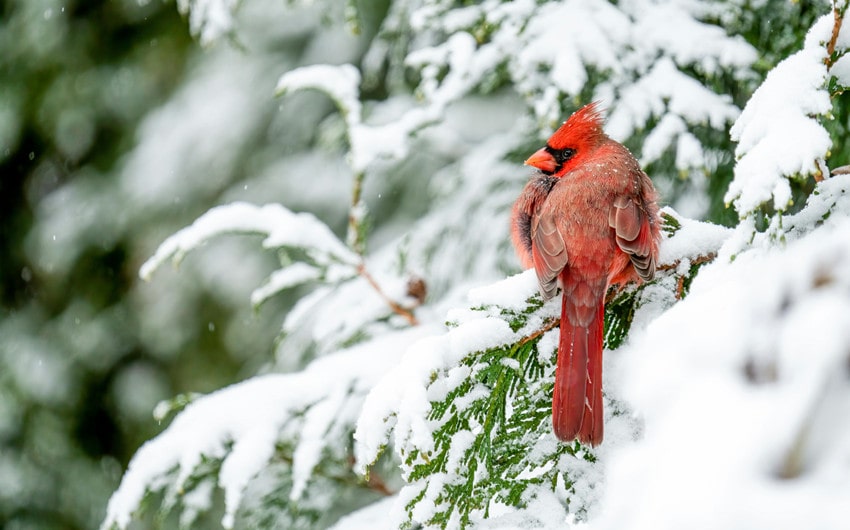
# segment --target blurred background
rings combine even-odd
[[[137,269],[163,239],[216,204],[244,198],[258,203],[280,201],[295,209],[310,208],[340,232],[344,231],[348,185],[290,194],[301,183],[279,177],[288,170],[309,176],[347,172],[337,130],[330,126],[323,156],[304,154],[304,147],[314,144],[323,119],[334,110],[331,102],[319,94],[303,93],[278,101],[272,95],[279,74],[302,63],[357,61],[374,26],[364,17],[359,37],[343,27],[344,13],[278,1],[249,2],[240,13],[240,24],[262,30],[240,32],[239,39],[204,48],[190,34],[188,21],[172,2],[125,0],[0,0],[0,351],[0,527],[10,530],[92,529],[101,523],[110,496],[137,447],[163,429],[150,414],[157,402],[185,392],[208,392],[253,374],[271,358],[286,301],[273,300],[254,311],[247,297],[277,264],[276,256],[263,254],[251,238],[226,239],[185,259],[180,271],[160,270],[152,283],[140,282]],[[387,2],[373,2],[379,17]]]

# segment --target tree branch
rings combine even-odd
[[[552,319],[544,323],[544,325],[519,341],[517,345],[521,346],[536,339],[548,331],[559,325],[559,319]],[[698,256],[690,261],[691,266],[695,265],[699,265],[713,261],[716,257],[715,252],[710,254]],[[661,265],[657,267],[657,271],[668,271],[675,270],[680,266],[681,259],[672,263]],[[677,298],[682,299],[684,292],[684,274],[677,279]],[[605,301],[606,306],[622,289],[622,288],[609,293]]]
[[[364,486],[368,489],[376,492],[385,496],[391,496],[396,493],[388,488],[383,479],[374,472],[370,472],[367,480],[360,480],[357,475],[353,472],[354,458],[349,456],[348,462],[352,469],[351,473],[342,475],[330,473],[318,466],[313,470],[313,474],[338,483],[343,485],[354,486]],[[275,455],[277,459],[290,465],[294,462],[293,456],[278,449]]]
[[[559,319],[555,319],[553,318],[548,321],[539,329],[535,331],[529,335],[523,338],[516,345],[520,347],[534,340],[550,330],[553,329],[559,325]]]
[[[843,22],[843,15],[834,1],[833,4],[833,8],[834,22],[831,37],[827,45],[827,56],[825,60],[828,69],[832,67],[834,62],[833,59],[833,55],[835,51],[836,44]]]
[[[365,265],[361,263],[357,269],[358,274],[366,280],[370,285],[395,313],[403,317],[409,323],[414,326],[419,324],[419,323],[414,314],[408,309],[402,306],[385,294],[379,285],[369,272],[366,270]]]
[[[366,207],[362,200],[362,190],[365,172],[361,171],[355,174],[352,187],[352,196],[348,218],[347,243],[354,251],[362,257],[365,253],[365,243],[363,226],[363,222]]]
[[[707,263],[713,261],[716,257],[716,253],[708,253],[710,254],[697,256],[696,258],[690,260],[691,266],[696,265]],[[672,263],[658,266],[657,270],[661,271],[674,270],[678,268],[682,260],[679,260]]]

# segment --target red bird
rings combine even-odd
[[[534,153],[525,163],[540,170],[527,184],[513,207],[512,218],[512,238],[523,267],[534,267],[542,296],[547,300],[555,296],[558,286],[563,290],[558,354],[552,407],[554,432],[563,442],[578,438],[582,444],[599,445],[603,438],[602,365],[604,310],[605,295],[611,285],[652,279],[655,272],[660,234],[656,193],[650,180],[628,149],[603,133],[603,116],[596,102],[577,110],[550,138],[545,147]]]

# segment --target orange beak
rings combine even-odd
[[[557,164],[552,154],[546,151],[546,147],[541,149],[532,154],[524,163],[525,164],[539,169],[545,173],[550,174],[554,172],[557,166]]]

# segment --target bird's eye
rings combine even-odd
[[[559,167],[575,155],[575,150],[570,148],[556,149],[546,145],[546,151],[551,154],[554,158]]]

